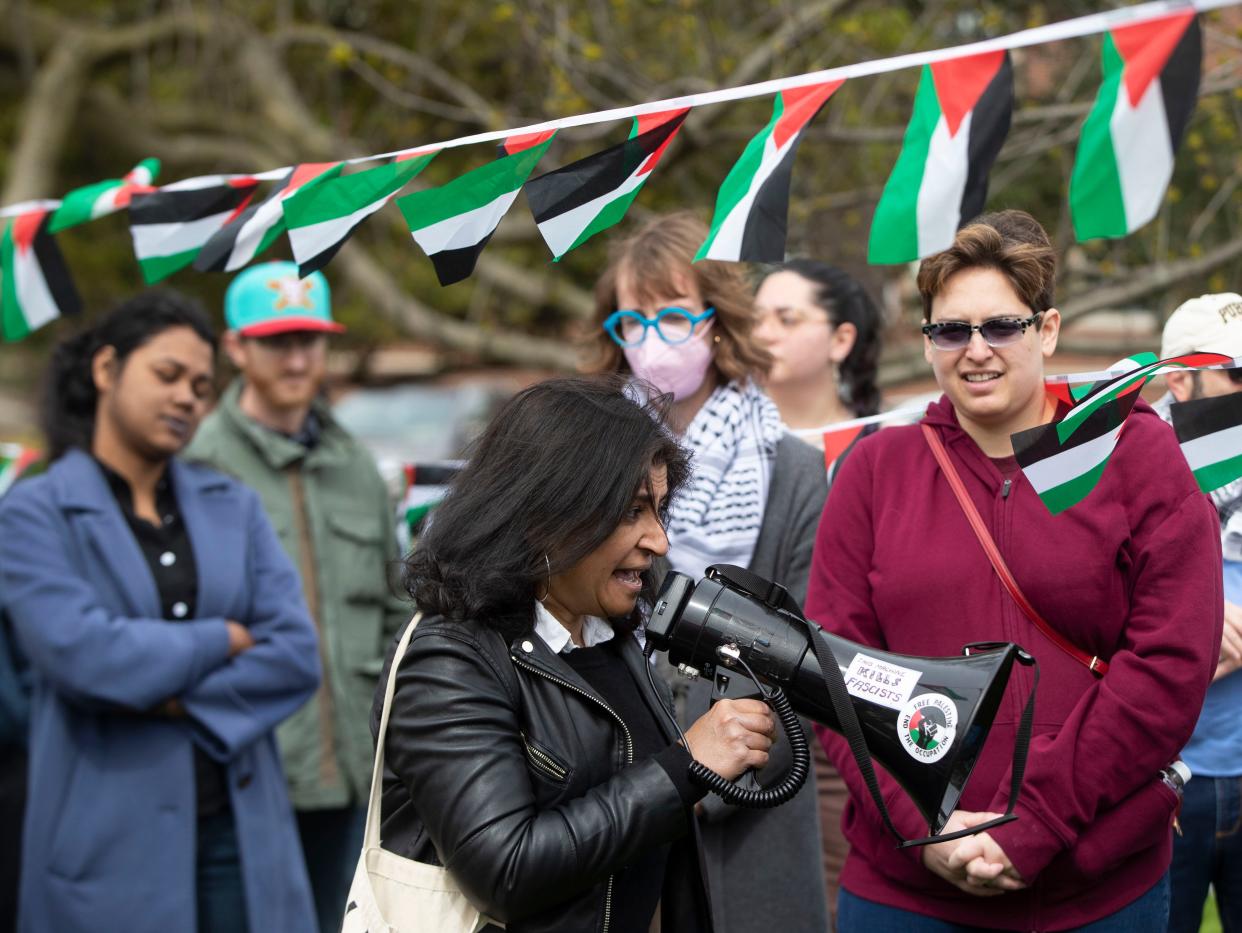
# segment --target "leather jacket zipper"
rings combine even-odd
[[[564,781],[568,772],[550,756],[531,744],[523,732],[522,736],[528,759],[534,767],[558,781]]]
[[[585,698],[605,710],[620,726],[625,738],[626,748],[626,766],[633,764],[633,744],[631,734],[621,717],[604,701],[566,681],[523,660],[511,651],[511,658],[515,664]],[[609,875],[607,886],[603,927],[601,933],[607,933],[610,928],[613,890],[615,875]]]

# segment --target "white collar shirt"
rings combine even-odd
[[[576,648],[567,629],[542,603],[536,602],[535,613],[535,632],[555,654],[568,653]],[[585,647],[591,647],[611,640],[614,636],[614,630],[608,622],[597,617],[588,616],[584,618],[582,635]]]

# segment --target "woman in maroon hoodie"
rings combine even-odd
[[[969,642],[1016,641],[1037,656],[1042,672],[1034,732],[1017,821],[956,842],[898,851],[871,801],[844,739],[831,736],[829,752],[852,789],[842,825],[852,848],[842,874],[838,929],[877,933],[973,929],[1164,931],[1167,917],[1171,829],[1177,797],[1158,777],[1192,732],[1219,651],[1222,598],[1217,522],[1166,425],[1139,400],[1096,489],[1081,503],[1054,517],[1042,503],[1014,460],[1010,434],[1054,420],[1057,403],[1044,391],[1044,363],[1056,347],[1061,315],[1053,307],[1055,253],[1042,226],[1022,211],[985,215],[959,232],[951,248],[924,261],[917,277],[924,308],[925,355],[944,394],[926,414],[1024,594],[1046,620],[1080,649],[1110,662],[1102,678],[1043,636],[1003,588],[918,426],[883,429],[858,445],[832,486],[819,529],[807,602],[808,616],[851,640],[911,655],[953,655]],[[1005,810],[1014,732],[1031,679],[1030,669],[1016,668],[988,741],[947,831],[981,822]],[[878,775],[896,827],[909,839],[927,831],[915,806],[886,774]]]

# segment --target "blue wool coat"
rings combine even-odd
[[[251,931],[303,933],[315,928],[315,912],[272,730],[313,694],[320,676],[316,636],[302,597],[300,582],[252,491],[218,472],[173,460],[170,467],[176,495],[193,547],[200,586],[195,620],[163,621],[159,596],[148,565],[97,463],[85,453],[71,450],[45,474],[17,485],[0,504],[0,592],[34,676],[30,733],[30,781],[23,847],[19,928],[26,933],[125,930],[129,933],[195,933],[196,815],[193,745],[224,764],[237,832]],[[227,619],[248,625],[257,645],[229,660]],[[175,719],[146,714],[171,698],[178,698],[188,715]]]

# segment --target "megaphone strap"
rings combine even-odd
[[[1016,655],[1019,662],[1033,667],[1033,682],[1015,737],[1014,752],[1011,765],[1011,781],[1007,807],[1004,815],[969,828],[941,835],[901,841],[898,848],[905,848],[950,841],[983,832],[1017,819],[1014,811],[1019,797],[1029,752],[1039,675],[1038,662],[1027,652],[1019,648]],[[885,816],[891,830],[892,825]]]
[[[839,666],[829,644],[811,629],[809,641],[816,658],[842,735],[846,738],[857,766],[886,826],[899,842],[904,842],[904,838],[893,824],[878,784],[871,758],[857,715],[840,672]],[[807,620],[808,627],[813,627],[815,623]]]

